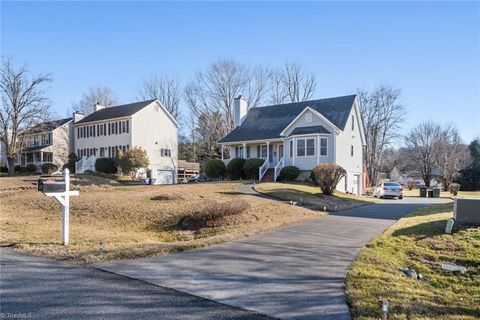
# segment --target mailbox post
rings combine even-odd
[[[64,181],[48,181],[39,180],[38,185],[38,190],[43,192],[47,196],[54,197],[61,204],[62,208],[62,244],[66,246],[69,244],[69,208],[70,196],[78,196],[80,192],[76,191],[70,191],[70,175],[67,167],[64,171]]]

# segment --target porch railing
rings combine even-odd
[[[268,159],[265,159],[264,163],[259,168],[259,180],[260,182],[263,176],[266,172],[267,171],[269,166],[268,165],[269,162]]]
[[[284,166],[284,158],[282,157],[274,168],[274,181],[276,181],[280,172]]]
[[[93,156],[87,157],[83,157],[78,161],[75,164],[76,168],[76,172],[77,174],[81,174],[88,170],[93,171],[95,171],[95,167],[96,157],[92,155]]]

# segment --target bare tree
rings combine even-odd
[[[86,115],[95,112],[95,106],[97,103],[105,107],[111,107],[117,104],[118,99],[116,95],[110,87],[104,86],[97,86],[93,87],[89,87],[86,92],[83,93],[79,101],[73,104],[70,109],[70,114],[77,111]]]
[[[393,148],[387,148],[383,150],[382,159],[382,161],[380,165],[380,171],[385,173],[385,177],[388,179],[395,179],[392,174],[395,170],[396,168],[398,171],[399,160],[399,156],[398,151]]]
[[[398,136],[398,132],[402,123],[405,119],[405,111],[404,107],[400,102],[401,90],[397,88],[382,85],[376,88],[372,91],[358,90],[358,95],[360,100],[366,143],[364,155],[364,161],[366,165],[370,182],[372,186],[376,184],[382,160],[383,151],[393,143]]]
[[[139,99],[147,100],[154,99],[158,99],[165,107],[175,119],[179,120],[180,114],[180,104],[181,98],[180,85],[180,81],[176,78],[158,75],[150,75],[144,79],[138,94]]]
[[[444,190],[448,190],[448,186],[455,181],[455,179],[460,175],[459,171],[466,168],[471,164],[472,160],[467,145],[464,144],[456,127],[452,125],[448,125],[443,130],[443,137],[439,144],[438,156],[439,168],[441,168],[442,173],[441,178]]]
[[[15,69],[9,59],[2,60],[0,75],[0,93],[2,102],[0,110],[0,141],[5,145],[6,155],[10,173],[14,173],[14,162],[16,155],[20,153],[24,147],[25,134],[29,128],[39,124],[49,118],[50,114],[50,101],[46,95],[45,85],[52,80],[49,74],[30,75],[25,65]]]
[[[289,102],[297,102],[310,100],[316,91],[316,78],[314,74],[309,72],[301,65],[295,62],[286,62],[283,67],[275,70],[271,77],[271,89],[270,96],[271,102],[275,104]]]
[[[409,150],[408,155],[416,170],[422,178],[426,186],[430,187],[431,180],[433,176],[433,169],[437,168],[439,164],[439,152],[442,148],[442,140],[444,137],[444,131],[439,124],[432,122],[424,122],[413,128],[409,132],[405,137],[405,141],[406,145]]]

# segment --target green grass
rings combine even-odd
[[[387,299],[390,303],[388,319],[480,319],[480,228],[468,228],[457,230],[451,235],[443,234],[447,219],[452,217],[452,203],[422,208],[400,220],[368,245],[359,255],[348,271],[346,285],[346,292],[353,316],[357,319],[379,319],[381,315],[378,300]],[[448,262],[466,266],[468,271],[464,274],[443,272],[441,268],[441,262]],[[407,278],[398,268],[411,267],[426,277],[427,281],[420,281]]]
[[[312,184],[302,183],[281,183],[261,183],[256,186],[256,190],[262,193],[267,194],[286,201],[293,201],[313,209],[322,210],[325,206],[327,211],[338,211],[373,203],[378,200],[371,198],[366,198],[353,195],[336,192],[332,195],[324,195],[318,186]]]

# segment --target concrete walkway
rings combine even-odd
[[[402,200],[386,200],[381,203],[336,213],[300,224],[221,245],[165,256],[129,261],[101,264],[96,267],[106,270],[230,305],[259,312],[263,314],[284,319],[351,319],[344,295],[344,282],[347,268],[364,245],[402,216],[426,204],[438,203],[448,201],[443,199],[406,198]]]

